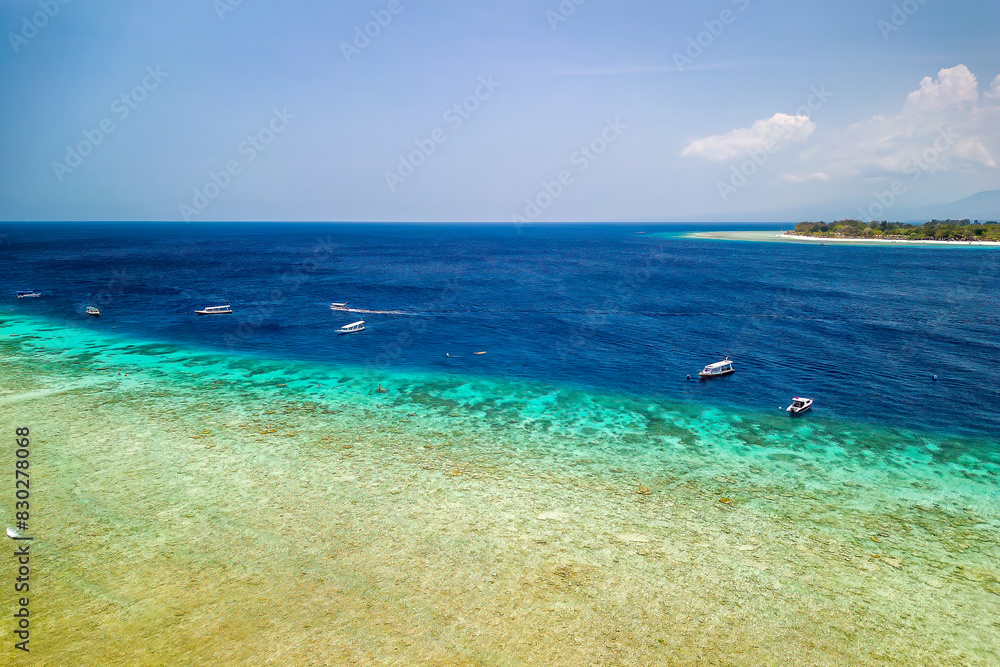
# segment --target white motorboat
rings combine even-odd
[[[93,316],[100,316],[101,314],[100,310],[94,306],[86,306],[86,314]]]
[[[732,367],[732,363],[727,356],[725,360],[706,365],[703,370],[698,375],[703,379],[718,377],[731,374],[736,370]]]
[[[343,326],[336,330],[336,334],[347,334],[352,333],[359,332],[365,329],[364,323],[365,324],[364,320],[359,320],[359,321],[349,324]]]
[[[207,307],[201,310],[196,310],[195,313],[199,315],[229,314],[234,313],[230,305],[222,305],[220,306],[213,306]]]
[[[793,397],[793,403],[785,410],[792,415],[800,414],[810,409],[813,403],[813,398],[797,397]]]
[[[347,310],[347,302],[334,302],[330,304],[330,310]]]
[[[17,298],[36,298],[41,296],[41,293],[34,290],[17,290]]]

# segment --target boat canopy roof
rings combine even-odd
[[[705,369],[711,369],[722,368],[728,366],[730,366],[733,362],[729,360],[725,360],[710,364],[705,366]]]

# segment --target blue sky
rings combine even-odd
[[[2,105],[0,220],[651,221],[778,221],[859,216],[861,210],[896,220],[906,211],[1000,188],[1000,4],[993,0],[944,3],[939,0],[810,2],[731,0],[697,3],[589,0],[496,1],[400,0],[266,3],[256,0],[97,4],[74,0],[9,0],[0,5]]]

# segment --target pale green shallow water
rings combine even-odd
[[[4,645],[1,655],[23,664],[174,664],[611,665],[623,664],[1000,665],[1000,524],[997,444],[825,421],[668,403],[549,387],[411,373],[383,374],[220,355],[54,327],[41,321],[4,317],[0,319],[0,431],[12,445],[16,425],[32,431],[33,652],[25,659]],[[13,521],[13,493],[3,495],[8,525]],[[13,469],[12,448],[6,447],[0,465]],[[5,584],[2,605],[13,608],[11,587]]]

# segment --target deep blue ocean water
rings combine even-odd
[[[1000,254],[991,248],[886,247],[719,241],[682,238],[681,232],[703,227],[672,225],[547,226],[298,224],[80,224],[6,225],[0,247],[0,280],[8,310],[117,334],[237,353],[400,371],[413,370],[529,381],[652,398],[778,412],[797,394],[816,398],[812,419],[830,418],[989,438],[1000,430],[1000,325],[997,318]],[[738,373],[710,382],[684,379],[729,354]],[[234,316],[198,317],[194,309],[231,302]],[[333,330],[360,317],[367,321],[364,333],[337,337]],[[329,310],[331,301],[345,301],[360,312],[354,314]],[[42,291],[40,299],[15,299],[18,288]],[[83,315],[86,305],[99,305],[100,319]]]

